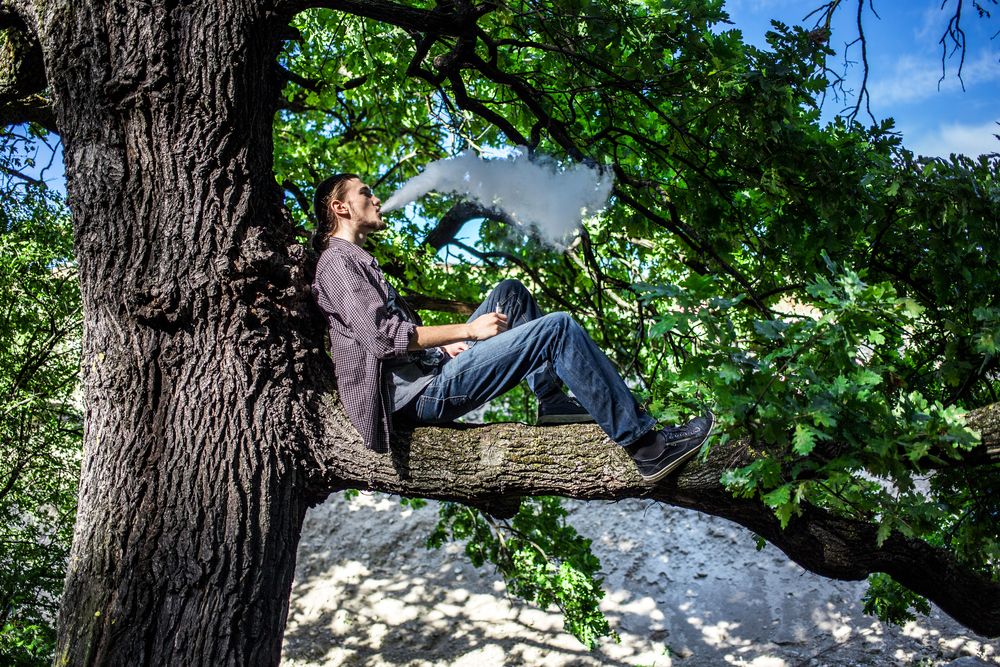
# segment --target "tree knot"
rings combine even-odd
[[[124,299],[125,306],[129,313],[141,324],[166,331],[172,333],[191,320],[191,305],[189,299],[182,299],[178,286],[175,284],[165,289],[160,287],[144,288],[137,288],[126,292]]]

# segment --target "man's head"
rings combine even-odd
[[[314,244],[318,251],[324,250],[332,236],[340,236],[353,242],[363,241],[369,233],[385,228],[380,212],[381,202],[367,185],[356,174],[336,174],[326,179],[317,186],[314,198],[314,209],[317,220],[317,229],[314,238]]]

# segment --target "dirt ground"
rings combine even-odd
[[[543,610],[506,596],[503,583],[488,565],[478,570],[466,561],[458,544],[431,551],[422,546],[436,518],[436,503],[415,511],[401,506],[393,497],[372,495],[345,500],[340,494],[308,514],[300,546],[283,653],[284,664],[295,667],[362,665],[488,667],[496,665],[581,666],[597,665],[698,667],[720,665],[748,665],[759,667],[902,665],[970,667],[1000,664],[1000,643],[972,634],[935,608],[931,615],[900,628],[886,626],[860,613],[864,582],[835,582],[802,570],[771,545],[758,553],[749,532],[724,520],[646,501],[568,503],[570,519],[580,532],[593,540],[595,552],[602,559],[607,594],[602,606],[622,642],[606,640],[591,653],[564,631],[558,610]]]

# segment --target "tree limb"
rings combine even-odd
[[[448,5],[452,11],[427,10],[379,0],[278,0],[277,9],[282,12],[296,13],[311,8],[325,8],[371,19],[413,31],[443,35],[458,36],[468,33],[479,17],[493,10],[494,6],[488,3],[477,6],[459,3]]]
[[[748,463],[748,449],[739,441],[712,448],[706,461],[689,463],[679,474],[651,487],[642,482],[628,456],[596,426],[585,425],[538,428],[516,423],[397,429],[389,457],[367,451],[340,409],[334,392],[320,398],[324,436],[315,453],[326,490],[353,488],[476,504],[508,502],[525,495],[553,495],[586,500],[612,500],[631,497],[648,498],[730,519],[766,538],[804,568],[827,577],[857,581],[875,572],[886,572],[909,589],[929,599],[973,631],[988,636],[1000,636],[1000,584],[962,564],[944,549],[894,532],[878,547],[877,524],[839,516],[815,506],[803,505],[803,512],[782,529],[772,510],[758,500],[734,497],[719,481],[725,470]],[[983,447],[996,448],[1000,443],[1000,403],[972,412],[969,422],[989,427],[983,432]]]
[[[18,15],[4,12],[4,6],[0,5],[0,127],[33,121],[51,131],[56,132],[56,124],[50,101],[44,95],[47,85],[41,48],[38,42]]]
[[[32,177],[18,170],[8,167],[4,165],[0,165],[0,170],[4,173],[36,186],[44,186],[45,182]]]
[[[4,99],[0,96],[0,127],[10,126],[25,123],[34,123],[53,133],[57,133],[58,129],[50,100],[40,95],[31,95],[18,99]]]
[[[979,432],[981,436],[980,444],[963,457],[963,463],[969,465],[992,464],[1000,463],[1000,403],[971,411],[966,418],[966,422],[969,427]]]
[[[427,296],[419,294],[406,293],[405,297],[410,306],[418,310],[431,310],[441,312],[452,312],[464,315],[471,315],[475,310],[477,306],[467,302]]]
[[[440,220],[438,224],[429,232],[424,240],[424,244],[438,250],[453,241],[457,233],[466,222],[479,218],[485,218],[497,220],[504,222],[509,222],[508,217],[501,212],[487,209],[473,202],[460,202],[452,207]]]

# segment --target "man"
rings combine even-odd
[[[328,322],[339,393],[345,410],[368,447],[383,453],[388,449],[391,416],[396,414],[422,424],[449,421],[512,389],[524,378],[538,398],[540,422],[565,423],[595,419],[610,438],[627,449],[645,482],[659,481],[694,455],[711,434],[715,417],[709,412],[681,426],[657,429],[655,421],[641,409],[614,367],[581,326],[565,313],[542,314],[530,293],[516,280],[503,281],[466,323],[424,327],[415,313],[385,280],[374,258],[363,247],[370,234],[385,228],[378,198],[356,174],[339,174],[324,181],[316,189],[315,210],[318,221],[316,244],[321,253],[312,290]],[[560,388],[564,382],[579,400],[569,399]]]

